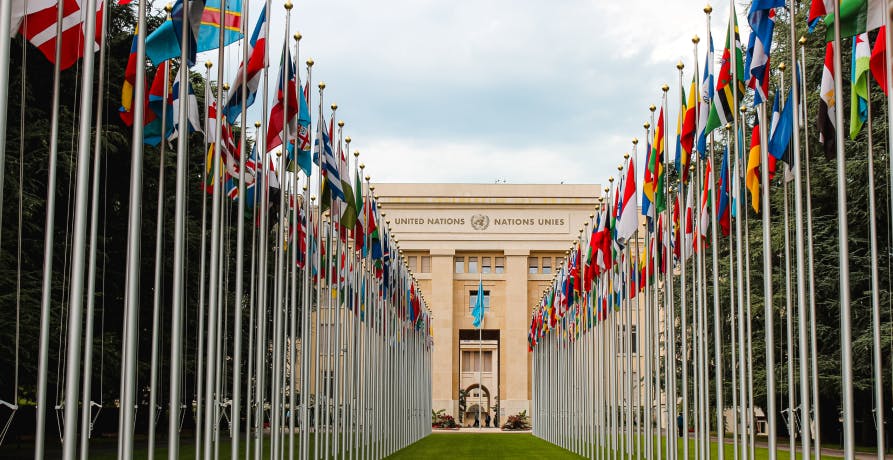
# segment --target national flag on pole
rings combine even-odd
[[[708,32],[708,51],[706,55],[701,86],[701,92],[697,110],[698,117],[697,130],[697,151],[703,159],[706,155],[707,133],[707,125],[714,96],[714,48],[712,38],[712,34]]]
[[[152,120],[147,120],[144,126],[144,143],[153,146],[158,146],[163,139],[169,137],[173,129],[173,109],[169,81],[170,76],[169,67],[169,61],[165,61],[157,68],[152,84],[148,93],[148,106],[155,116]],[[165,126],[162,126],[162,121],[165,121]]]
[[[231,85],[224,105],[223,112],[230,124],[234,124],[244,108],[246,111],[254,102],[262,75],[262,71],[268,64],[265,50],[266,34],[266,10],[265,5],[259,14],[255,28],[247,46],[249,47],[247,51],[248,61],[241,64]],[[242,96],[245,92],[246,107],[242,108]],[[243,79],[247,81],[243,87]]]
[[[243,0],[206,0],[201,19],[197,40],[198,51],[200,52],[218,49],[220,45],[220,35],[222,27],[224,33],[223,42],[224,47],[242,38],[241,23],[241,8]]]
[[[186,104],[188,130],[187,133],[202,132],[201,123],[199,116],[198,103],[191,84],[187,78],[187,99]],[[173,129],[168,139],[172,141],[178,136],[179,130],[179,114],[183,105],[179,98],[181,81],[180,78],[181,73],[177,71],[177,75],[173,84],[172,90],[173,104]]]
[[[198,35],[205,4],[204,0],[176,0],[173,6],[170,17],[149,35],[146,40],[146,55],[155,65],[172,58],[177,58],[181,56],[181,34],[184,24],[189,29],[187,35],[187,67],[192,67],[196,60],[196,39]]]
[[[757,0],[752,3],[748,16],[748,21],[752,29],[746,54],[746,61],[745,65],[747,86],[754,89],[754,101],[752,105],[756,106],[767,100],[770,71],[770,56],[775,20],[775,7],[784,7],[784,1],[770,0]]]
[[[840,5],[840,13],[841,17],[840,26],[840,30],[841,38],[845,37],[849,37],[874,30],[880,27],[884,24],[884,20],[885,0],[841,0]],[[824,21],[827,26],[826,35],[826,41],[830,42],[834,40],[835,35],[833,26],[834,16],[833,8],[826,8],[827,15],[825,16]]]
[[[339,171],[339,161],[335,156],[331,143],[330,133],[325,129],[320,129],[321,137],[316,139],[315,146],[314,158],[319,166],[325,179],[325,186],[329,191],[331,199],[344,201],[345,197]],[[322,112],[322,108],[320,108],[320,120],[323,119]]]
[[[808,31],[812,34],[819,21],[823,20],[828,11],[833,11],[833,0],[811,0],[811,3],[808,18]]]
[[[837,98],[835,94],[834,83],[835,73],[833,61],[834,50],[833,49],[833,42],[826,43],[826,51],[820,89],[820,93],[819,110],[817,120],[819,135],[819,140],[823,145],[826,158],[830,159],[834,157],[836,153],[836,118]]]
[[[49,2],[45,0],[12,0],[12,17],[11,32],[13,37],[18,31],[52,63],[55,63],[56,29],[58,13],[56,1]],[[83,56],[85,12],[81,9],[80,0],[61,0],[63,4],[63,12],[61,40],[61,50],[59,66],[62,71],[70,67]],[[98,46],[102,39],[101,33],[104,2],[99,0],[96,5],[95,41],[94,50],[98,50]]]
[[[708,229],[710,225],[710,214],[709,209],[711,206],[711,198],[714,187],[714,183],[712,167],[712,161],[709,157],[706,161],[703,192],[701,200],[700,215],[700,234],[702,238],[706,238]]]
[[[730,175],[729,166],[729,148],[727,144],[724,153],[720,172],[719,203],[717,210],[717,218],[723,235],[728,236],[730,232],[730,188],[729,179]]]
[[[696,88],[697,82],[696,80],[697,76],[693,75],[683,118],[681,139],[682,157],[676,160],[680,164],[683,183],[687,184],[689,179],[689,171],[690,160],[695,148],[694,144],[697,127],[695,121],[695,116],[698,106]]]
[[[744,65],[741,50],[737,19],[733,8],[730,14],[730,20],[732,27],[728,34],[721,61],[720,71],[717,80],[716,93],[707,122],[706,131],[708,133],[733,121],[734,117],[735,96],[740,101],[745,92],[744,75]],[[735,71],[732,70],[732,48],[734,48]],[[738,85],[736,94],[733,85]],[[732,79],[737,78],[734,84]]]
[[[627,164],[626,171],[626,176],[623,181],[621,191],[622,195],[621,208],[618,212],[619,216],[616,228],[617,240],[624,245],[635,232],[638,226],[638,214],[637,210],[638,202],[634,158],[630,157]]]
[[[132,43],[122,86],[121,106],[119,109],[119,115],[126,126],[133,126],[133,104],[134,90],[136,79],[136,61],[138,41],[137,28],[134,28]],[[144,115],[148,121],[149,116],[155,117],[149,110],[145,110]],[[145,93],[144,105],[148,103],[148,92]]]
[[[874,46],[872,50],[869,65],[874,78],[883,91],[886,96],[888,93],[886,74],[886,26],[881,26],[878,33]]]
[[[664,131],[664,115],[663,108],[661,108],[656,126],[654,128],[654,138],[648,156],[648,163],[644,174],[643,195],[643,214],[654,218],[655,213],[661,213],[665,208],[663,193],[663,160],[665,140]],[[650,209],[653,202],[654,210]]]
[[[688,187],[686,195],[684,233],[685,257],[686,261],[691,256],[693,251],[694,231],[694,187]]]
[[[868,88],[867,88],[871,54],[867,33],[862,33],[855,36],[853,40],[853,47],[851,71],[851,99],[850,128],[849,132],[851,140],[855,138],[861,130],[863,123],[867,120],[868,112]]]
[[[774,159],[779,160],[785,159],[786,163],[791,163],[790,157],[784,157],[791,139],[793,128],[793,113],[794,109],[792,101],[792,91],[789,91],[784,107],[779,112],[778,107],[779,99],[779,93],[776,91],[768,149],[768,152]]]
[[[291,120],[299,110],[297,94],[297,74],[295,64],[291,57],[289,46],[287,42],[283,45],[277,89],[277,101],[271,109],[269,118],[266,145],[267,151],[271,151],[284,143],[282,136],[286,120],[292,127]],[[286,97],[288,113],[285,114]]]

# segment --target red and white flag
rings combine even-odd
[[[19,31],[29,42],[40,50],[49,61],[55,63],[57,11],[56,1],[49,2],[45,0],[13,0],[13,14],[12,31]],[[83,55],[84,41],[84,24],[85,16],[79,0],[61,0],[63,4],[63,11],[60,60],[58,64],[62,70],[69,68]],[[103,1],[97,0],[96,9],[95,45],[94,50],[98,50],[98,44],[101,40]]]

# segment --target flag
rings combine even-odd
[[[686,198],[685,210],[684,237],[685,257],[686,261],[691,256],[693,251],[694,229],[694,219],[693,215],[694,211],[694,187],[688,187]]]
[[[339,200],[344,201],[345,197],[339,171],[339,162],[333,151],[330,138],[331,134],[325,129],[320,129],[321,137],[315,140],[314,160],[319,165],[325,180],[325,186],[329,191],[331,200]],[[323,120],[322,109],[320,106],[320,120]],[[325,205],[325,199],[323,198],[321,205]]]
[[[720,172],[720,181],[717,214],[718,221],[723,235],[728,236],[730,232],[730,189],[729,178],[730,174],[729,167],[729,148],[726,144]]]
[[[354,174],[355,182],[353,190],[355,195],[354,198],[356,209],[359,212],[354,227],[355,249],[362,252],[364,250],[365,240],[365,205],[363,199],[363,194],[362,179],[359,172],[355,169]]]
[[[751,146],[747,162],[745,182],[747,188],[750,192],[752,206],[755,212],[759,212],[760,194],[760,174],[759,170],[760,162],[760,128],[758,119],[754,124],[752,131],[751,142]]]
[[[793,113],[794,109],[792,101],[792,91],[789,91],[784,107],[779,113],[778,109],[779,95],[776,93],[768,148],[768,153],[777,160],[783,159],[790,165],[791,161],[790,156],[785,157],[791,138],[793,129]]]
[[[700,212],[700,234],[702,238],[706,238],[708,229],[710,225],[710,217],[709,208],[711,207],[712,193],[714,189],[714,183],[712,167],[712,160],[708,157],[706,164],[705,170],[703,194],[702,193]]]
[[[869,64],[873,77],[886,95],[888,94],[886,74],[886,27],[881,25],[874,46],[872,50]]]
[[[854,37],[851,70],[851,101],[850,106],[851,110],[850,117],[850,138],[854,139],[861,130],[863,123],[867,120],[868,112],[868,89],[867,87],[871,53],[867,33],[862,33]]]
[[[733,8],[730,14],[730,20],[733,25],[734,36],[729,32],[721,60],[721,64],[716,86],[716,96],[714,97],[706,127],[706,132],[708,133],[731,122],[735,116],[734,111],[734,96],[740,101],[745,92],[743,55],[742,57],[736,14]],[[734,47],[735,71],[733,76],[732,65],[732,47]],[[734,93],[732,79],[736,77],[737,94]]]
[[[683,121],[686,110],[686,100],[684,88],[680,86],[680,109],[677,115],[675,154],[673,165],[676,172],[681,177],[682,169],[684,166],[682,163],[682,133]]]
[[[696,76],[693,76],[688,95],[688,99],[685,105],[685,112],[682,124],[682,133],[680,142],[682,150],[682,158],[676,161],[681,160],[681,170],[683,183],[688,184],[690,158],[694,151],[695,136],[697,128],[695,121],[695,116],[697,109],[697,105],[696,84],[697,86]]]
[[[282,136],[285,124],[289,122],[289,127],[293,126],[291,120],[299,110],[297,98],[297,74],[295,64],[291,57],[289,46],[287,42],[283,45],[277,89],[277,101],[271,109],[269,117],[266,146],[268,152],[283,144]],[[288,114],[284,114],[287,104]]]
[[[833,11],[833,0],[811,0],[810,8],[807,22],[808,24],[808,31],[812,34],[819,21],[823,20],[828,11]]]
[[[236,118],[240,115],[243,109],[247,110],[254,102],[262,75],[262,71],[267,65],[267,59],[265,50],[266,32],[266,7],[264,6],[259,14],[254,31],[248,43],[247,57],[249,61],[241,64],[231,85],[223,109],[223,113],[231,124],[236,122]],[[245,92],[246,107],[242,108],[242,96]],[[243,79],[247,81],[243,87]]]
[[[220,45],[220,31],[222,26],[224,31],[223,46],[229,45],[242,38],[241,27],[241,10],[242,0],[206,0],[201,17],[201,22],[198,31],[197,41],[198,51],[201,52],[218,49]]]
[[[621,207],[617,224],[617,240],[625,244],[628,240],[635,232],[638,226],[638,212],[637,208],[638,202],[634,158],[630,156],[626,170],[626,176],[622,184],[622,198]]]
[[[169,81],[170,76],[169,67],[169,61],[165,61],[157,68],[152,84],[148,93],[148,106],[155,116],[152,120],[146,120],[144,127],[144,143],[151,146],[158,146],[162,139],[169,137],[173,128],[173,110],[171,92]],[[161,126],[164,120],[165,125]]]
[[[205,4],[203,0],[176,0],[174,4],[169,18],[151,33],[146,40],[146,55],[155,65],[159,65],[163,61],[181,56],[181,34],[183,26],[188,27],[186,48],[187,66],[192,67],[196,60],[196,39],[198,35]]]
[[[339,165],[339,174],[341,182],[342,190],[344,196],[339,223],[341,224],[342,232],[353,229],[355,227],[358,215],[358,210],[356,202],[349,172],[348,160],[349,152],[344,151],[339,139],[339,152],[337,156],[340,160]],[[346,238],[345,234],[342,238]]]
[[[17,30],[51,62],[55,64],[56,32],[58,13],[56,2],[48,2],[44,0],[13,0],[12,11],[12,23],[11,32],[14,36]],[[59,66],[62,71],[68,68],[83,56],[84,40],[84,12],[81,8],[80,0],[62,0],[63,12]],[[96,4],[95,42],[94,51],[98,49],[98,45],[101,41],[102,20],[104,3],[100,0]]]
[[[187,78],[187,100],[186,105],[188,129],[187,133],[202,132],[197,100],[191,84]],[[179,114],[183,104],[179,100],[181,82],[180,77],[181,73],[178,71],[172,88],[173,104],[173,130],[170,135],[169,140],[173,140],[178,136],[179,128]]]
[[[132,42],[129,56],[125,72],[124,81],[122,85],[121,107],[119,109],[119,115],[126,126],[132,126],[133,122],[133,96],[136,78],[136,65],[138,41],[137,28],[134,28]],[[148,93],[146,93],[144,103],[148,103]],[[145,111],[145,116],[149,116],[149,111]]]
[[[697,144],[697,150],[703,159],[706,154],[707,132],[707,124],[714,97],[714,50],[712,38],[712,34],[708,32],[708,51],[706,56],[701,85],[701,91],[700,100],[698,104]]]
[[[884,0],[841,0],[840,5],[840,34],[841,38],[854,36],[859,34],[877,29],[884,24]],[[826,26],[826,41],[830,42],[834,40],[835,36],[833,24],[835,19],[834,16],[833,8],[826,9],[827,14],[824,19]]]
[[[819,134],[819,140],[823,145],[826,158],[830,159],[834,157],[836,153],[836,110],[837,106],[834,85],[833,42],[828,42],[826,46],[826,50],[820,90],[819,113],[818,112],[817,122]]]
[[[746,78],[748,87],[754,89],[754,100],[753,105],[757,106],[767,99],[769,79],[771,70],[770,61],[770,56],[775,20],[775,7],[784,7],[784,1],[770,0],[752,2],[748,17],[748,21],[752,29],[746,54],[746,62],[744,68],[747,73]]]
[[[654,139],[648,157],[648,163],[644,174],[643,195],[647,198],[649,210],[644,209],[646,205],[643,198],[643,214],[653,218],[655,213],[661,213],[665,208],[663,193],[663,177],[664,133],[664,114],[662,107],[654,131]],[[653,212],[649,209],[652,202],[655,208]]]

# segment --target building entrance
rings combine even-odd
[[[499,350],[500,334],[499,330],[460,330],[459,357],[460,379],[458,393],[460,424],[464,426],[474,426],[476,419],[479,426],[483,426],[489,413],[492,426],[499,417],[499,407],[500,369]]]

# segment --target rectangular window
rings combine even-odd
[[[462,360],[462,372],[493,372],[493,352],[488,350],[483,352],[476,350],[463,350],[461,358]]]
[[[491,273],[491,257],[482,257],[481,260],[481,273],[482,273],[486,274]]]
[[[429,256],[421,256],[421,266],[420,273],[430,273],[431,271],[431,257]]]
[[[633,324],[630,328],[631,332],[630,338],[631,342],[631,346],[632,354],[637,354],[638,352],[637,348],[638,344],[637,337],[637,326]]]
[[[477,302],[478,290],[473,290],[469,292],[469,313],[472,312]],[[484,290],[483,293],[484,311],[488,312],[490,308],[490,290]]]
[[[541,264],[542,268],[542,273],[545,274],[550,274],[552,273],[551,264],[551,257],[543,257],[542,260]]]
[[[478,271],[478,258],[476,257],[469,257],[468,260],[468,273],[477,273]]]
[[[414,273],[418,272],[417,271],[417,257],[415,256],[409,256],[408,258],[407,256],[410,271]]]
[[[504,272],[504,266],[505,262],[504,261],[504,257],[495,257],[495,273],[498,274],[503,274]]]
[[[460,274],[465,272],[465,268],[464,266],[465,264],[464,257],[455,257],[455,273],[456,273]]]
[[[538,258],[536,257],[528,257],[529,274],[537,274],[538,272]]]

